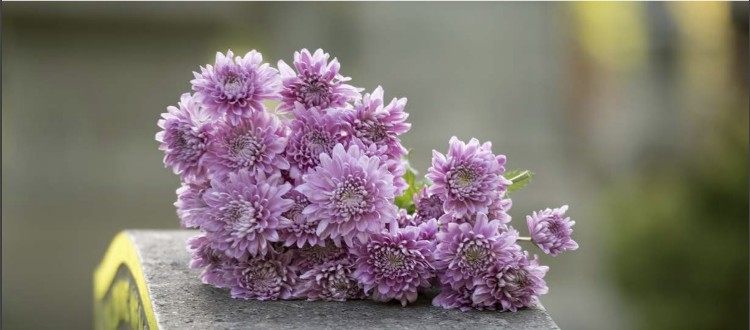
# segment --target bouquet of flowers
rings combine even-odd
[[[280,60],[276,68],[262,61],[262,55],[254,50],[241,57],[230,52],[217,54],[215,64],[199,68],[191,82],[193,92],[183,94],[177,106],[169,106],[158,123],[156,138],[165,154],[163,163],[182,179],[175,205],[181,226],[200,229],[200,234],[186,242],[193,258],[190,267],[202,269],[201,282],[229,290],[233,298],[262,300],[295,299],[338,301],[368,299],[384,302],[395,300],[406,306],[432,287],[441,289],[431,302],[444,308],[514,311],[534,305],[548,289],[543,279],[548,269],[521,247],[519,241],[529,241],[551,256],[579,247],[571,238],[573,222],[566,216],[567,206],[534,212],[526,217],[530,237],[523,237],[510,225],[512,201],[508,195],[528,183],[533,173],[521,170],[505,171],[506,157],[492,152],[491,143],[451,138],[447,154],[433,151],[432,165],[421,179],[408,163],[408,153],[398,137],[411,128],[405,108],[406,98],[386,100],[381,86],[368,93],[347,83],[351,79],[341,74],[339,61],[320,49],[312,53],[305,49],[294,53],[293,67]]]

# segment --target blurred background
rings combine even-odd
[[[432,149],[446,151],[449,138],[492,140],[495,152],[507,154],[510,168],[528,168],[539,174],[528,187],[514,195],[513,223],[524,232],[524,216],[533,210],[567,204],[576,223],[574,237],[582,248],[555,258],[541,257],[552,268],[547,277],[550,291],[541,301],[563,329],[746,329],[748,312],[748,3],[705,3],[55,3],[4,3],[2,7],[2,328],[6,329],[84,329],[92,326],[92,273],[114,234],[125,228],[179,228],[173,205],[178,178],[165,168],[154,137],[158,115],[190,88],[191,72],[212,61],[216,51],[261,51],[267,61],[292,60],[293,50],[323,48],[341,60],[343,73],[368,90],[383,84],[387,98],[407,96],[413,128],[402,140],[413,152],[413,164],[424,172],[429,165]]]

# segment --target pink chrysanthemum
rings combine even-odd
[[[158,120],[158,126],[164,129],[156,134],[156,139],[160,144],[159,149],[165,152],[164,162],[165,166],[171,167],[174,173],[178,175],[184,180],[204,180],[206,173],[205,167],[201,166],[200,161],[206,151],[213,127],[210,116],[189,93],[184,93],[177,107],[169,106],[166,113],[161,114],[163,119]]]
[[[308,199],[302,194],[295,190],[291,190],[283,197],[295,201],[290,209],[282,215],[291,221],[289,226],[280,230],[281,241],[285,246],[302,248],[305,244],[314,245],[322,244],[322,240],[319,240],[316,232],[318,221],[309,221],[308,216],[301,213],[310,203]]]
[[[428,186],[424,186],[414,197],[414,201],[416,209],[416,212],[414,216],[416,222],[420,223],[432,219],[438,219],[446,213],[443,210],[443,201],[438,195],[430,195],[428,191]]]
[[[278,71],[267,63],[262,63],[262,55],[253,49],[243,57],[234,57],[233,51],[229,50],[226,55],[217,52],[215,64],[201,67],[201,73],[194,72],[194,78],[191,83],[196,96],[216,120],[226,115],[227,120],[233,124],[237,124],[242,117],[248,117],[251,113],[264,111],[263,100],[278,99],[278,90],[280,81]]]
[[[439,196],[444,202],[444,210],[458,217],[479,212],[487,213],[489,207],[495,199],[498,191],[513,183],[503,177],[505,156],[496,156],[492,154],[490,141],[480,145],[478,139],[473,139],[467,144],[459,140],[455,136],[450,139],[450,147],[447,156],[433,150],[432,166],[428,170],[426,177],[433,182],[429,189],[430,194]]]
[[[418,240],[419,230],[415,227],[407,227],[399,230],[395,225],[388,230],[370,236],[367,244],[360,244],[352,250],[352,254],[357,258],[357,266],[354,277],[362,283],[367,294],[372,293],[372,300],[386,302],[394,299],[401,302],[402,306],[416,301],[419,288],[427,288],[431,286],[430,279],[434,277],[432,246],[428,240]]]
[[[501,234],[499,230],[502,224],[497,220],[489,221],[484,213],[478,213],[473,226],[467,223],[458,224],[449,222],[446,229],[437,233],[437,249],[435,253],[435,266],[438,271],[442,283],[451,286],[456,289],[463,286],[472,286],[475,278],[483,276],[484,272],[495,263],[509,263],[520,251],[520,247],[516,244],[517,236],[515,231],[509,231]]]
[[[210,181],[203,181],[201,182],[183,182],[181,187],[176,191],[178,198],[174,204],[176,208],[180,223],[183,228],[199,228],[207,219],[209,215],[209,208],[203,199],[203,195],[210,186]]]
[[[363,243],[367,241],[368,235],[380,232],[396,215],[397,210],[393,202],[394,197],[393,178],[386,165],[381,163],[379,158],[364,155],[356,145],[352,146],[345,150],[342,144],[336,144],[331,155],[321,154],[320,165],[303,177],[305,183],[295,188],[307,197],[311,204],[304,209],[303,214],[308,215],[310,220],[319,221],[317,233],[321,238],[330,238],[336,241],[343,239],[348,246],[352,246],[354,237]]]
[[[295,52],[293,64],[297,72],[281,60],[277,63],[281,76],[283,87],[281,91],[282,101],[277,110],[281,113],[293,110],[296,102],[307,108],[316,107],[320,109],[341,107],[352,101],[360,98],[360,89],[343,83],[351,79],[339,74],[340,64],[336,58],[328,62],[329,54],[318,48],[312,55],[307,49],[303,49],[299,52]]]
[[[578,249],[578,244],[571,237],[573,231],[572,226],[576,223],[569,218],[564,216],[569,206],[565,205],[561,207],[553,209],[547,209],[533,213],[527,216],[527,225],[533,242],[547,254],[555,256],[566,250],[574,250]]]
[[[379,86],[370,94],[366,94],[362,100],[355,103],[354,110],[346,113],[346,119],[351,126],[354,136],[367,148],[372,147],[380,157],[386,160],[394,159],[399,160],[407,151],[402,145],[398,136],[405,133],[411,128],[411,124],[405,122],[408,116],[403,110],[407,102],[406,98],[398,99],[394,98],[389,104],[384,106],[383,95],[383,89]]]
[[[259,169],[269,174],[281,170],[289,169],[289,163],[284,156],[287,139],[285,129],[274,115],[266,112],[258,112],[241,119],[235,124],[224,122],[217,123],[217,127],[214,140],[210,144],[207,152],[203,159],[203,163],[214,177],[222,177],[231,172],[236,172],[243,169],[252,171]]]
[[[548,266],[540,266],[537,257],[529,259],[528,254],[524,253],[509,263],[498,262],[488,269],[484,277],[476,280],[472,299],[473,303],[489,309],[495,307],[505,311],[516,311],[520,308],[533,306],[538,303],[539,296],[547,293],[548,289],[543,278],[548,270]]]
[[[234,298],[261,300],[266,300],[293,299],[293,288],[296,284],[297,279],[297,275],[294,268],[291,264],[290,255],[272,252],[264,256],[252,257],[246,260],[238,262],[232,266],[227,277],[228,286],[231,288],[230,294]]]
[[[188,240],[188,249],[191,254],[191,258],[190,267],[194,269],[203,269],[200,278],[203,283],[213,285],[217,287],[225,287],[227,284],[225,280],[226,269],[228,269],[235,260],[228,257],[222,252],[211,247],[211,242],[204,234],[193,237]]]
[[[354,265],[352,258],[341,258],[333,260],[315,266],[301,275],[296,290],[296,296],[311,301],[319,300],[330,301],[344,301],[354,299],[363,299],[367,297],[364,293],[362,285],[353,277]]]
[[[324,153],[330,154],[337,143],[341,143],[348,147],[351,138],[345,123],[341,120],[342,112],[329,109],[325,114],[316,108],[305,109],[299,103],[293,113],[296,118],[290,122],[291,131],[286,152],[287,158],[291,164],[290,177],[297,179],[320,164],[320,155]]]
[[[291,189],[291,185],[282,181],[278,172],[268,176],[263,171],[249,172],[244,170],[237,173],[229,173],[227,180],[213,180],[210,189],[205,192],[204,199],[210,208],[210,219],[203,224],[203,228],[213,240],[213,247],[223,251],[229,256],[239,259],[243,259],[252,256],[265,255],[269,249],[269,243],[279,241],[278,229],[289,226],[290,221],[281,215],[292,206],[293,201],[282,197]]]

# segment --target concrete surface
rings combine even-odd
[[[261,302],[232,299],[227,291],[202,284],[198,278],[199,271],[188,269],[189,255],[185,246],[186,239],[197,232],[187,230],[134,230],[128,232],[140,257],[144,275],[159,328],[164,329],[246,329],[261,328],[284,329],[358,329],[362,328],[385,329],[559,329],[542,306],[513,313],[446,310],[430,306],[431,297],[421,297],[416,304],[403,307],[396,303],[387,304],[368,301],[324,302],[290,301]]]

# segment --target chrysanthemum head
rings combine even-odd
[[[378,301],[389,301],[393,299],[399,300],[402,305],[416,301],[419,287],[430,287],[430,280],[434,275],[432,248],[430,241],[417,239],[419,233],[416,227],[410,227],[399,229],[393,225],[389,230],[385,230],[378,234],[370,235],[368,243],[360,244],[351,251],[357,259],[357,266],[354,277],[362,283],[366,293],[372,292],[372,299]]]
[[[277,110],[281,113],[293,110],[296,102],[307,108],[316,107],[320,109],[341,107],[352,101],[359,99],[361,89],[343,83],[351,79],[343,76],[339,73],[340,65],[336,58],[328,62],[330,55],[319,48],[312,55],[306,48],[294,54],[294,66],[297,72],[284,62],[280,60],[278,64],[283,86],[281,93],[282,101]]]
[[[198,228],[209,218],[209,208],[203,199],[203,195],[210,186],[210,181],[200,181],[196,182],[183,182],[181,187],[176,191],[178,198],[174,204],[176,208],[180,223],[183,228]]]
[[[188,93],[184,93],[177,107],[169,106],[166,113],[162,113],[162,118],[158,122],[158,126],[163,129],[156,134],[156,139],[160,144],[159,149],[165,152],[164,162],[165,166],[171,167],[174,173],[179,175],[184,180],[205,180],[206,170],[199,162],[205,153],[213,130],[213,124],[209,115],[196,99]]]
[[[379,85],[371,95],[366,93],[362,100],[355,103],[354,107],[355,111],[348,112],[346,118],[350,125],[354,136],[367,148],[373,147],[381,158],[388,159],[399,159],[406,154],[406,149],[402,146],[398,136],[407,132],[412,125],[405,122],[408,116],[404,109],[407,102],[406,98],[398,99],[394,98],[388,105],[384,105],[383,90]]]
[[[368,234],[380,232],[385,225],[396,217],[396,208],[393,202],[394,194],[393,177],[384,164],[376,157],[367,156],[355,145],[345,149],[343,145],[337,144],[330,155],[320,154],[320,165],[303,177],[305,182],[295,189],[307,197],[311,204],[304,209],[303,214],[309,215],[309,219],[320,221],[316,232],[322,238],[343,239],[349,247],[353,245],[353,239],[357,238],[360,242],[366,242]]]
[[[456,288],[463,286],[472,286],[474,279],[482,276],[487,269],[497,262],[507,263],[520,253],[520,249],[516,243],[517,235],[515,231],[502,232],[498,231],[502,225],[498,220],[489,221],[484,213],[478,213],[473,226],[468,223],[448,223],[446,229],[437,233],[437,249],[435,255],[435,266],[441,275],[442,284],[450,285]]]
[[[437,195],[430,195],[428,191],[429,187],[425,186],[420,190],[418,194],[415,194],[414,199],[416,208],[416,212],[414,216],[416,222],[423,222],[432,219],[438,219],[446,213],[443,210],[443,200]]]
[[[306,109],[298,104],[294,111],[295,118],[290,122],[291,131],[286,152],[287,158],[291,164],[290,175],[293,179],[298,179],[308,171],[320,164],[320,154],[330,154],[337,143],[348,146],[351,138],[345,123],[341,119],[342,113],[331,109],[324,113],[315,108]]]
[[[264,256],[253,257],[239,262],[231,268],[231,272],[228,281],[228,285],[231,289],[230,294],[234,298],[261,300],[267,300],[290,299],[293,297],[293,287],[296,285],[297,277],[295,270],[291,265],[289,255],[285,254],[270,253]]]
[[[300,298],[306,299],[309,301],[319,300],[330,301],[344,301],[354,299],[362,299],[366,298],[361,284],[353,277],[354,266],[352,258],[341,258],[317,265],[305,272],[300,276],[295,295]]]
[[[191,258],[190,267],[194,269],[203,269],[201,276],[201,281],[205,284],[209,284],[218,287],[224,287],[227,285],[225,277],[227,271],[236,260],[229,258],[221,251],[211,247],[211,240],[204,234],[190,238],[188,241],[188,249],[191,254]]]
[[[576,250],[579,246],[571,237],[573,231],[572,226],[576,223],[569,218],[564,216],[569,206],[565,205],[561,207],[553,209],[547,209],[533,213],[527,216],[527,225],[533,242],[547,254],[555,256],[566,250]]]
[[[227,173],[243,170],[253,171],[259,169],[269,174],[275,172],[289,169],[290,165],[284,156],[284,152],[287,142],[286,132],[277,117],[267,112],[256,112],[240,119],[235,125],[225,121],[218,123],[214,140],[210,144],[207,153],[203,159],[203,163],[214,177],[224,177]]]
[[[502,165],[505,161],[504,156],[496,156],[492,154],[490,141],[480,145],[479,140],[473,139],[467,144],[452,136],[450,141],[450,149],[446,156],[434,150],[432,165],[428,170],[426,177],[433,182],[429,190],[430,194],[439,196],[444,202],[444,211],[454,213],[458,217],[479,212],[488,213],[488,208],[496,198],[498,190],[504,190],[506,186],[512,183],[502,176],[504,169]]]
[[[244,170],[237,173],[230,173],[226,180],[213,180],[210,188],[204,193],[204,199],[208,205],[210,217],[203,225],[203,229],[217,239],[213,243],[215,248],[222,250],[229,256],[240,259],[250,256],[265,255],[269,249],[269,243],[280,241],[278,230],[289,226],[291,222],[282,215],[295,203],[282,197],[291,189],[291,185],[282,181],[278,172],[268,176],[262,171],[249,172]]]
[[[474,304],[487,307],[494,306],[502,310],[515,312],[520,308],[534,306],[538,301],[539,296],[547,293],[548,289],[543,278],[548,270],[548,267],[539,265],[537,257],[530,259],[528,254],[524,253],[509,263],[497,263],[489,268],[484,278],[476,279],[472,300]]]
[[[243,57],[235,56],[230,49],[227,54],[217,53],[215,64],[202,67],[200,73],[194,72],[195,79],[191,81],[192,87],[197,97],[209,111],[215,120],[226,116],[227,120],[235,124],[243,117],[247,117],[253,112],[265,111],[262,101],[272,99],[277,99],[280,80],[278,71],[262,61],[262,55],[253,49]]]

